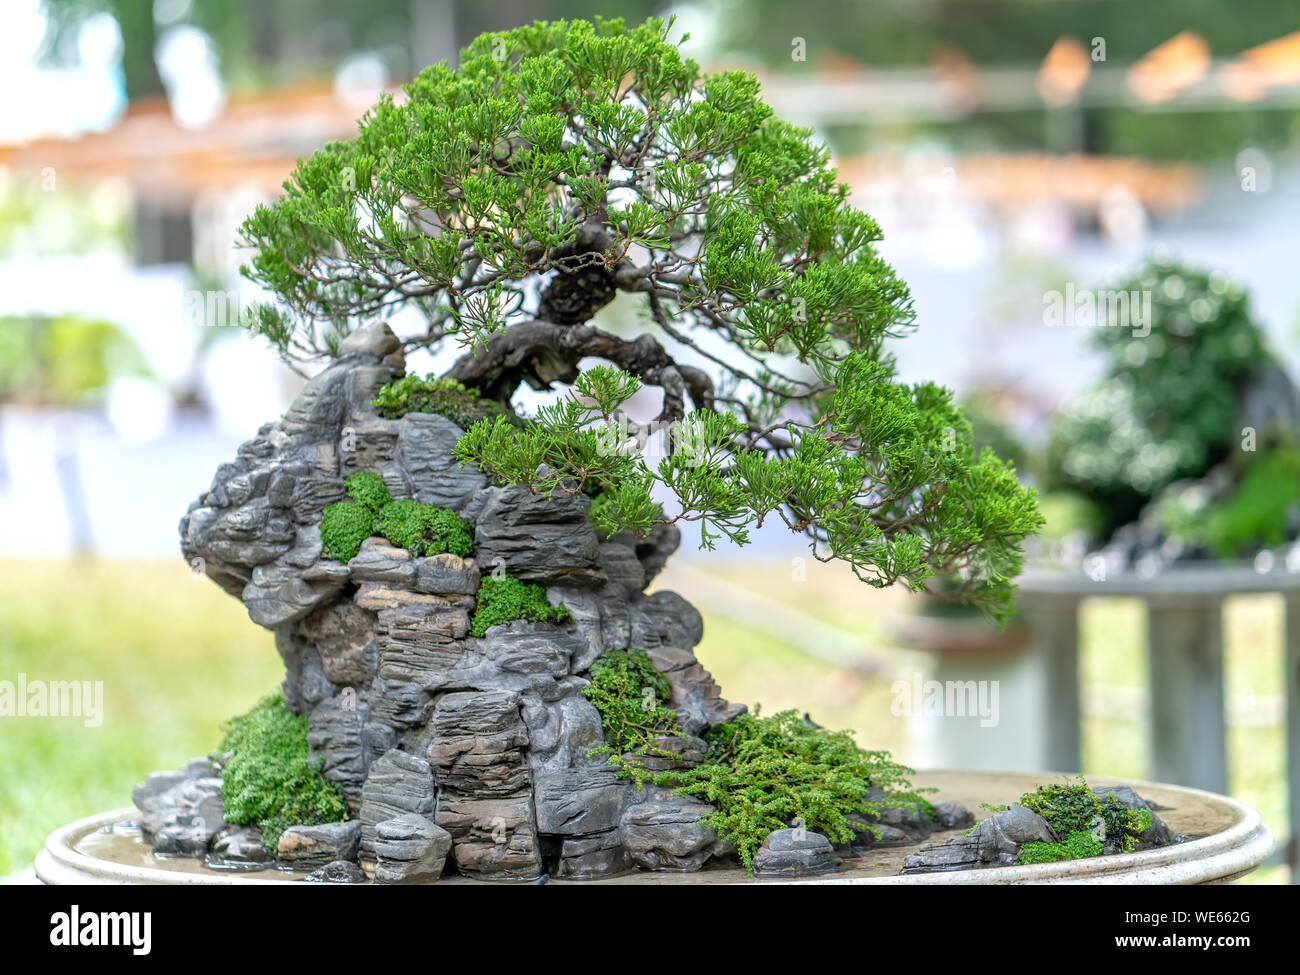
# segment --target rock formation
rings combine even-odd
[[[588,750],[603,743],[600,716],[581,694],[591,664],[607,650],[644,649],[671,682],[684,763],[703,759],[702,732],[744,710],[727,702],[691,652],[703,634],[700,614],[674,592],[643,592],[680,542],[676,528],[660,527],[647,538],[597,536],[588,519],[589,500],[582,494],[532,495],[526,488],[491,486],[479,472],[458,466],[451,450],[463,431],[441,415],[412,413],[396,420],[381,418],[369,405],[381,386],[405,372],[397,341],[385,325],[371,325],[344,340],[339,358],[307,384],[285,415],[242,445],[180,522],[182,549],[192,565],[244,602],[253,621],[271,630],[287,671],[282,693],[289,708],[309,718],[308,741],[326,777],[340,784],[354,823],[287,831],[280,841],[280,860],[316,869],[320,881],[355,879],[343,864],[356,860],[379,882],[435,880],[444,869],[479,878],[599,877],[631,868],[693,870],[727,849],[698,819],[712,808],[661,789],[639,790]],[[394,498],[410,498],[452,509],[475,524],[475,555],[418,557],[372,537],[347,565],[322,557],[320,527],[324,507],[345,497],[344,478],[359,471],[378,472]],[[201,855],[223,827],[219,814],[210,822],[217,778],[206,768],[152,779],[137,791],[147,839],[177,852]],[[573,616],[567,624],[516,622],[491,628],[482,639],[468,635],[480,578],[493,571],[545,586],[551,604],[563,603]],[[174,830],[165,814],[178,801],[197,811],[200,825]]]

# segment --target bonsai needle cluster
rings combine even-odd
[[[769,717],[746,713],[707,732],[709,750],[704,764],[652,773],[640,759],[647,755],[671,759],[676,755],[655,743],[680,733],[675,712],[663,705],[671,698],[671,685],[643,650],[606,652],[591,668],[591,684],[582,692],[601,715],[604,744],[588,754],[607,756],[609,764],[619,766],[618,775],[633,778],[640,789],[646,782],[673,787],[679,796],[700,798],[716,808],[700,821],[735,846],[747,871],[753,872],[753,856],[769,833],[796,824],[822,833],[835,842],[849,842],[864,831],[880,836],[870,822],[885,807],[912,804],[929,814],[930,804],[907,782],[912,770],[891,761],[887,753],[860,750],[849,732],[831,732],[788,710]],[[869,799],[872,788],[883,789],[887,799]]]
[[[331,144],[298,165],[280,202],[257,209],[243,227],[243,241],[255,251],[244,272],[278,298],[247,319],[287,357],[332,355],[349,329],[404,307],[420,311],[424,327],[403,339],[407,350],[459,343],[464,352],[445,377],[499,405],[504,416],[479,420],[460,444],[460,456],[500,480],[543,490],[603,492],[599,527],[643,533],[663,522],[697,522],[708,547],[721,537],[742,545],[770,517],[807,538],[817,559],[843,559],[868,584],[922,587],[937,576],[957,579],[955,593],[1004,618],[1010,611],[1025,536],[1041,526],[1034,495],[989,451],[975,452],[968,425],[946,389],[899,383],[884,343],[915,325],[909,291],[877,252],[880,227],[848,203],[849,192],[810,133],[775,118],[747,72],[706,74],[669,39],[670,24],[653,18],[638,26],[600,20],[546,22],[481,36],[464,51],[456,70],[441,62],[422,71],[399,99],[385,96],[362,118],[356,138]],[[512,395],[522,382],[537,390],[570,389],[524,428],[507,422]],[[619,295],[640,309],[648,330],[634,339],[603,329],[592,320]],[[648,423],[631,419],[623,406],[641,385],[658,391],[658,414]],[[654,464],[637,448],[652,435],[666,442],[664,457]]]
[[[734,845],[748,872],[753,870],[753,857],[769,832],[795,825],[824,834],[834,843],[849,843],[863,832],[880,835],[871,822],[885,808],[914,804],[930,815],[930,805],[910,784],[911,769],[893,762],[887,752],[859,749],[850,732],[824,729],[790,710],[767,717],[745,713],[707,733],[710,749],[707,762],[697,767],[660,773],[656,783],[675,785],[678,795],[697,797],[716,809],[701,820]],[[872,788],[883,790],[887,798],[870,799]]]
[[[377,534],[416,557],[450,552],[461,557],[468,556],[473,548],[473,528],[467,521],[448,509],[408,499],[392,499],[381,477],[373,472],[358,472],[348,477],[345,483],[350,500],[334,503],[324,509],[320,530],[323,553],[330,558],[346,563],[355,557],[365,539]]]
[[[471,623],[470,635],[483,638],[490,627],[518,620],[563,623],[572,620],[571,614],[563,604],[553,607],[547,603],[545,587],[503,575],[483,578],[477,594],[477,607]]]
[[[349,814],[339,786],[322,776],[319,761],[310,761],[307,718],[291,712],[278,694],[263,699],[250,712],[228,721],[219,751],[230,754],[222,769],[223,814],[227,822],[260,827],[266,849],[274,854],[281,834],[291,826],[345,821]]]

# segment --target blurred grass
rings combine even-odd
[[[173,768],[216,747],[222,721],[249,708],[284,677],[270,634],[250,622],[240,604],[205,579],[194,580],[184,563],[10,560],[0,560],[0,679],[65,680],[103,681],[103,723],[88,729],[81,718],[0,717],[0,876],[29,865],[51,830],[69,821],[130,803],[130,790],[152,770]]]
[[[195,581],[183,563],[74,562],[0,559],[0,679],[103,680],[106,718],[99,728],[86,728],[80,719],[0,718],[0,876],[27,866],[51,830],[73,819],[129,803],[131,788],[152,770],[173,768],[215,746],[223,720],[246,710],[283,678],[270,635],[249,621],[240,604],[203,579]],[[828,727],[853,729],[864,747],[889,749],[903,762],[917,761],[906,720],[890,713],[894,676],[915,665],[916,656],[887,646],[888,616],[905,608],[906,596],[867,588],[841,567],[811,563],[797,573],[785,563],[760,560],[708,568],[731,584],[760,598],[785,602],[826,623],[862,634],[862,643],[881,668],[873,677],[816,659],[763,631],[761,623],[705,611],[705,638],[696,653],[732,700],[761,704],[764,714],[795,707]],[[1229,699],[1250,702],[1282,693],[1281,600],[1268,596],[1233,599],[1226,608]],[[1085,602],[1082,612],[1081,669],[1085,686],[1145,687],[1144,618],[1136,599]],[[1282,728],[1273,725],[1230,728],[1231,793],[1259,810],[1279,838],[1285,835],[1285,776]],[[1148,746],[1141,714],[1088,717],[1084,726],[1084,773],[1145,778]],[[655,588],[676,588],[691,599],[690,584],[668,568]],[[1285,867],[1256,872],[1251,882],[1283,882]]]

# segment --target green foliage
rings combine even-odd
[[[346,563],[356,556],[362,542],[374,534],[375,512],[367,506],[350,501],[340,501],[324,507],[320,530],[322,545],[322,553],[325,557]]]
[[[746,714],[709,730],[709,761],[695,768],[659,773],[658,783],[675,785],[678,795],[696,797],[717,807],[701,821],[735,846],[747,870],[753,871],[753,856],[769,833],[798,822],[805,828],[825,834],[834,842],[850,842],[863,828],[879,836],[875,828],[848,821],[853,812],[871,818],[890,806],[916,805],[929,815],[931,806],[908,783],[912,770],[892,761],[887,752],[863,750],[856,745],[850,732],[826,730],[799,716],[793,710],[766,717]],[[868,800],[867,793],[873,786],[885,790],[889,799]]]
[[[473,525],[452,511],[430,504],[407,499],[392,500],[381,476],[372,472],[358,472],[349,476],[344,484],[350,499],[325,506],[321,525],[322,552],[327,557],[346,563],[356,556],[363,541],[373,535],[381,535],[394,545],[407,550],[414,558],[450,552],[464,558],[473,550]]]
[[[1026,864],[1081,859],[1098,856],[1103,853],[1103,843],[1087,830],[1077,830],[1070,833],[1064,842],[1052,843],[1037,841],[1024,844],[1021,848],[1017,863]]]
[[[581,692],[600,714],[605,744],[590,751],[589,755],[606,755],[609,764],[619,766],[619,777],[632,777],[640,787],[653,776],[637,758],[646,755],[671,757],[671,753],[655,745],[655,741],[664,737],[680,735],[675,712],[665,706],[671,695],[670,683],[642,650],[608,651],[592,665],[590,675],[591,683]]]
[[[1111,793],[1101,798],[1090,790],[1083,778],[1074,783],[1068,779],[1062,784],[1041,785],[1033,792],[1024,794],[1019,800],[1019,804],[1043,817],[1058,836],[1070,837],[1077,832],[1084,832],[1104,843],[1106,839],[1117,837],[1120,849],[1127,853],[1135,847],[1138,837],[1151,824],[1150,814],[1144,810],[1130,810]]]
[[[450,378],[420,377],[416,375],[409,375],[384,385],[371,403],[384,418],[399,419],[409,413],[428,413],[442,415],[463,429],[468,429],[480,420],[494,418],[504,413],[500,403],[480,397],[478,392]]]
[[[907,288],[875,250],[883,235],[872,217],[853,209],[823,147],[808,132],[773,117],[754,77],[739,70],[707,75],[668,39],[669,24],[653,18],[638,26],[596,18],[595,23],[556,21],[480,36],[462,53],[458,66],[430,65],[396,98],[386,96],[362,118],[356,138],[331,144],[299,163],[280,202],[258,208],[243,226],[243,242],[256,251],[245,273],[279,299],[250,320],[285,356],[330,354],[348,328],[407,304],[423,313],[429,328],[406,345],[433,349],[454,340],[483,355],[507,350],[501,368],[456,372],[492,399],[505,403],[521,380],[542,391],[567,382],[573,394],[549,404],[527,428],[487,415],[470,424],[457,456],[498,480],[548,492],[564,486],[606,496],[594,517],[602,531],[646,533],[660,523],[698,521],[706,548],[723,538],[746,545],[751,528],[774,516],[808,539],[818,558],[846,560],[864,582],[921,588],[938,575],[958,579],[957,593],[1002,619],[1010,615],[1024,537],[1041,526],[1032,491],[1020,486],[1013,468],[977,447],[948,390],[898,382],[883,343],[910,330],[915,318]],[[620,289],[635,298],[665,341],[690,351],[722,344],[732,355],[704,355],[714,372],[672,358],[651,334],[631,342],[584,325],[534,340],[521,331],[536,325],[582,325]],[[656,464],[634,447],[621,407],[642,381],[675,392],[663,401],[670,448]],[[416,397],[448,394],[411,379],[375,400],[393,415]],[[663,510],[655,497],[676,498],[675,510]],[[578,302],[553,301],[555,286]],[[593,357],[611,364],[582,368]]]
[[[349,476],[345,482],[346,491],[349,497],[376,514],[392,500],[387,488],[381,476],[372,472],[358,472]]]
[[[149,374],[143,354],[134,341],[119,327],[109,322],[69,315],[54,317],[0,316],[0,401],[12,400],[38,403],[75,404],[100,391],[114,378],[128,375],[145,376]]]
[[[490,627],[518,620],[563,623],[570,621],[572,616],[563,604],[553,607],[546,602],[546,589],[539,584],[527,583],[509,576],[486,576],[482,581],[477,597],[478,605],[471,623],[470,635],[483,638]]]
[[[1205,273],[1157,257],[1138,270],[1134,277],[1117,285],[1115,290],[1151,295],[1149,334],[1108,319],[1107,326],[1093,329],[1094,341],[1107,360],[1107,374],[1101,382],[1075,400],[1054,424],[1049,451],[1054,479],[1111,508],[1113,518],[1105,533],[1133,517],[1143,504],[1177,479],[1202,475],[1229,452],[1240,433],[1233,422],[1244,384],[1269,359],[1262,330],[1252,321],[1245,292],[1219,272]]]
[[[428,556],[449,552],[461,557],[469,556],[473,548],[473,526],[454,512],[434,505],[407,499],[392,500],[383,507],[374,523],[375,531],[396,546],[407,550],[414,557]]]
[[[1208,550],[1221,559],[1231,559],[1248,556],[1260,548],[1279,545],[1286,539],[1300,508],[1300,450],[1287,446],[1263,452],[1248,466],[1230,495],[1216,503],[1210,503],[1204,492],[1191,489],[1171,494],[1158,502],[1161,525],[1171,536],[1183,538]]]
[[[272,695],[259,702],[251,711],[227,722],[219,751],[233,753],[222,770],[223,813],[228,823],[257,825],[261,830],[267,850],[274,852],[281,834],[291,826],[345,821],[349,814],[339,786],[320,775],[320,760],[312,761],[309,754],[307,718],[290,712],[279,695]]]

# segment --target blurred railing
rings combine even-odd
[[[1152,779],[1223,793],[1228,792],[1227,732],[1224,673],[1223,606],[1228,597],[1246,594],[1278,593],[1286,606],[1283,641],[1286,762],[1289,838],[1275,861],[1289,864],[1293,883],[1299,882],[1296,838],[1300,833],[1300,573],[1281,568],[1267,572],[1250,565],[1171,567],[1149,577],[1129,572],[1093,578],[1083,573],[1032,571],[1020,579],[1021,608],[1036,630],[1036,640],[1048,668],[1048,688],[1052,705],[1048,713],[1047,746],[1052,768],[1079,772],[1081,712],[1079,664],[1079,606],[1088,598],[1140,598],[1146,606],[1150,705],[1147,718]]]

